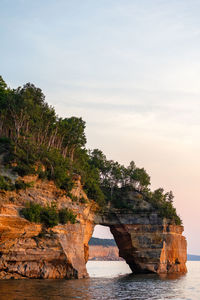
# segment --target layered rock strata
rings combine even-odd
[[[89,248],[89,260],[106,261],[114,261],[123,260],[123,258],[119,257],[119,250],[117,246],[107,246],[94,245],[90,245]]]
[[[92,235],[95,224],[99,224],[109,226],[119,249],[119,255],[125,259],[134,273],[141,273],[152,272],[160,274],[177,273],[186,273],[186,239],[182,236],[183,226],[172,225],[169,220],[160,218],[158,212],[147,202],[137,197],[137,194],[131,193],[128,196],[127,203],[131,201],[132,209],[115,209],[111,207],[107,208],[104,212],[97,213],[97,207],[94,201],[89,201],[81,186],[80,178],[75,178],[75,186],[72,191],[74,198],[74,202],[70,197],[66,196],[66,192],[58,189],[53,182],[39,180],[36,176],[27,176],[22,179],[27,182],[34,182],[33,187],[26,190],[7,192],[0,191],[0,279],[19,278],[80,278],[87,277],[86,263],[89,255],[88,247],[88,243]],[[76,224],[59,225],[47,230],[43,228],[41,224],[32,223],[24,219],[20,214],[20,209],[25,206],[28,200],[43,205],[49,205],[55,200],[59,209],[66,207],[72,209],[77,216],[77,220]]]
[[[187,243],[185,238],[182,234],[184,226],[172,225],[170,220],[161,218],[157,212],[153,209],[149,203],[133,199],[137,208],[137,209],[132,208],[131,210],[123,209],[109,209],[102,214],[96,217],[96,223],[109,226],[119,249],[119,256],[123,258],[130,267],[133,273],[155,273],[159,274],[182,273],[186,273],[187,271],[186,265],[187,255]]]
[[[75,203],[61,191],[56,188],[53,182],[44,182],[36,180],[34,187],[26,191],[1,193],[0,222],[0,279],[37,278],[80,278],[87,277],[86,263],[88,259],[89,253],[88,243],[92,235],[94,225],[93,218],[94,220],[95,203],[87,201],[87,197],[82,190],[79,181],[72,192],[78,198],[85,197],[86,204]],[[47,230],[39,224],[31,223],[19,215],[20,208],[24,206],[27,200],[36,202],[44,205],[56,200],[59,208],[67,207],[72,209],[77,215],[77,223],[73,224],[59,225]],[[28,181],[34,178],[27,178]]]
[[[123,257],[134,273],[159,273],[157,274],[183,273],[187,273],[186,264],[187,256],[186,241],[185,237],[182,236],[183,226],[167,225],[153,225],[131,224],[124,224],[122,225],[111,225],[110,228],[113,235],[119,248],[119,255]]]

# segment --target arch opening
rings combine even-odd
[[[96,225],[93,233],[92,237],[89,242],[89,259],[86,265],[87,271],[90,277],[115,277],[119,275],[123,275],[127,274],[132,273],[130,268],[124,259],[119,256],[119,250],[113,235],[110,230],[109,226],[100,225]]]

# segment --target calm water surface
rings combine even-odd
[[[133,299],[191,299],[200,300],[200,262],[187,262],[188,272],[185,276],[161,278],[155,275],[136,275],[128,274],[130,271],[127,265],[123,262],[102,262],[92,261],[87,264],[88,271],[91,277],[90,279],[72,280],[10,280],[0,281],[0,300],[5,300],[46,299],[83,299],[113,300],[120,299],[124,300]]]

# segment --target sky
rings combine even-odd
[[[86,120],[87,148],[100,148],[109,159],[114,159],[127,166],[132,159],[138,167],[144,167],[151,177],[152,189],[162,187],[167,191],[172,190],[175,195],[174,204],[182,218],[185,229],[184,233],[188,242],[188,253],[200,254],[200,237],[199,233],[200,221],[200,116],[200,1],[189,0],[44,0],[0,0],[0,73],[9,86],[14,88],[30,82],[41,88],[46,96],[47,102],[55,107],[57,114],[63,117],[78,116]],[[95,230],[95,236],[109,237],[108,233],[100,228]]]

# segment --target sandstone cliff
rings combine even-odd
[[[104,214],[96,216],[96,223],[109,226],[119,249],[119,256],[123,258],[130,267],[133,273],[156,273],[160,274],[179,273],[186,273],[187,271],[186,265],[187,255],[187,243],[185,238],[182,234],[183,230],[183,226],[173,225],[167,220],[160,217],[156,211],[151,209],[150,205],[141,202],[142,211],[139,211],[139,204],[136,202],[137,210],[128,210],[114,209],[105,211]]]
[[[80,178],[76,178],[75,186],[72,191],[72,195],[76,196],[76,202],[67,196],[65,192],[57,188],[53,182],[40,180],[35,176],[27,176],[22,179],[27,182],[34,182],[34,186],[25,190],[15,191],[0,192],[0,279],[19,278],[82,278],[88,276],[85,264],[89,258],[88,243],[92,235],[95,224],[99,224],[109,226],[119,249],[119,256],[123,258],[127,262],[134,273],[139,273],[152,272],[160,274],[177,273],[186,273],[186,262],[187,246],[185,237],[181,235],[184,227],[171,224],[169,220],[163,219],[150,204],[140,199],[136,199],[133,192],[132,196],[133,209],[115,209],[111,207],[100,213],[97,213],[97,207],[94,201],[89,201],[81,186]],[[77,215],[77,220],[76,224],[58,225],[48,230],[43,228],[41,224],[32,223],[28,221],[20,215],[20,210],[28,200],[45,205],[49,204],[56,200],[59,209],[66,207],[73,210]],[[116,250],[112,249],[111,253],[107,253],[111,258]],[[95,256],[98,256],[98,249],[95,249]],[[84,203],[78,200],[84,198]]]
[[[111,226],[111,230],[116,240],[118,246],[120,250],[119,255],[124,258],[134,273],[147,273],[151,272],[160,274],[165,273],[165,274],[172,273],[183,273],[187,272],[186,266],[187,254],[186,246],[187,246],[185,237],[182,236],[183,226],[163,225],[141,225],[129,224],[127,225],[115,225]]]
[[[89,260],[106,261],[114,261],[123,260],[123,258],[119,257],[119,250],[117,246],[108,246],[108,247],[97,245],[90,245],[89,248]]]
[[[120,256],[124,258],[134,272],[148,272],[163,273],[186,272],[186,240],[182,235],[183,227],[173,225],[182,223],[172,204],[173,196],[172,192],[165,193],[163,189],[150,190],[150,177],[144,168],[138,168],[132,160],[127,168],[113,160],[108,160],[103,152],[97,149],[86,151],[85,123],[81,117],[58,117],[53,107],[49,106],[41,90],[30,83],[15,89],[10,89],[0,75],[0,206],[0,278],[79,278],[87,276],[85,264],[88,259],[88,242],[92,234],[94,225],[99,224],[109,226],[114,236],[119,249]],[[71,192],[71,180],[74,173],[83,174],[85,188],[90,198],[95,201],[89,201],[80,184],[80,176],[76,174],[75,186]],[[57,186],[66,190],[58,189],[52,181],[40,181],[38,177],[54,180]],[[101,204],[101,214],[97,207],[95,202]],[[26,174],[39,174],[34,176],[20,177]],[[30,202],[28,207],[24,207],[27,202]],[[25,217],[30,220],[36,223],[28,222]],[[65,225],[58,224],[64,224],[68,221],[72,222]]]
[[[88,276],[85,265],[88,259],[88,242],[92,235],[94,224],[94,218],[95,204],[91,201],[89,202],[81,187],[78,179],[72,192],[78,199],[81,197],[88,203],[82,204],[78,202],[74,202],[62,191],[56,188],[53,182],[39,180],[33,176],[28,176],[23,180],[34,182],[34,186],[26,190],[22,190],[18,192],[1,192],[0,197],[0,279],[19,278],[80,278]],[[40,224],[31,223],[19,215],[19,210],[24,206],[27,201],[32,201],[44,205],[49,204],[56,200],[59,208],[67,207],[72,209],[77,215],[77,223],[73,224],[59,225],[45,231]]]

